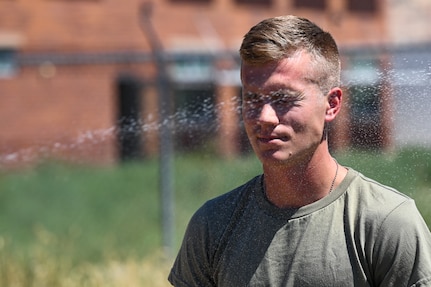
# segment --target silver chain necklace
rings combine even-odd
[[[336,159],[333,158],[333,159],[336,164],[336,170],[335,175],[332,181],[329,191],[329,193],[331,193],[333,189],[338,173],[339,164],[338,163],[336,160]]]

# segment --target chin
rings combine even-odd
[[[292,161],[294,158],[293,154],[291,153],[276,151],[278,152],[260,152],[259,157],[260,161],[264,164],[283,165],[284,165]]]

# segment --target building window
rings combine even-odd
[[[261,5],[270,6],[272,4],[273,0],[234,0],[239,4],[244,4]]]
[[[294,4],[296,8],[305,8],[316,9],[320,9],[322,10],[326,8],[326,0],[294,0]]]
[[[353,12],[365,12],[372,13],[377,11],[377,1],[375,0],[348,0],[347,6],[348,4],[348,9]]]
[[[16,58],[15,55],[16,53],[14,49],[8,48],[1,48],[0,46],[0,78],[8,78],[14,76],[16,72],[17,68]]]
[[[178,85],[174,90],[175,116],[175,138],[176,150],[183,151],[192,151],[201,148],[207,148],[214,140],[217,128],[217,118],[215,102],[215,89],[213,85],[189,85],[180,87]]]
[[[196,56],[188,58],[186,56],[180,57],[170,66],[168,71],[170,76],[176,83],[181,84],[195,84],[208,83],[212,81],[213,75],[213,68],[212,63],[209,58]]]

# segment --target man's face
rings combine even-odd
[[[295,164],[299,163],[302,159],[310,157],[321,142],[323,134],[326,110],[330,107],[326,98],[313,80],[313,74],[311,68],[310,56],[303,52],[282,61],[256,65],[244,63],[241,68],[241,78],[243,86],[243,98],[242,109],[245,128],[252,147],[260,160],[264,165]]]

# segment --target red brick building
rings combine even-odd
[[[239,115],[235,104],[240,91],[237,53],[242,37],[250,27],[264,18],[284,14],[294,14],[307,17],[332,33],[345,55],[344,68],[348,69],[372,61],[377,69],[385,66],[385,56],[371,59],[365,53],[358,53],[355,47],[380,46],[389,42],[386,26],[387,1],[367,0],[155,0],[151,2],[141,0],[32,0],[0,0],[0,167],[33,161],[43,157],[56,157],[100,163],[115,163],[121,155],[123,142],[119,139],[120,120],[124,115],[135,117],[138,124],[130,128],[139,135],[135,140],[135,148],[145,154],[157,154],[158,101],[156,69],[151,52],[151,39],[144,29],[148,23],[142,11],[143,6],[150,8],[150,21],[163,47],[167,74],[170,84],[175,124],[175,138],[180,148],[214,141],[216,150],[225,156],[236,155],[243,147]],[[352,135],[361,138],[363,127],[357,127],[352,133],[349,109],[345,109],[343,117],[336,126],[337,140],[332,143],[336,149],[352,143]],[[370,139],[369,144],[384,147],[390,145],[390,115],[383,112],[378,125],[379,139]],[[372,103],[378,107],[387,104],[378,98]],[[126,94],[133,94],[131,102],[123,101]],[[386,90],[376,90],[376,94],[388,93]],[[356,77],[351,72],[347,77]]]

